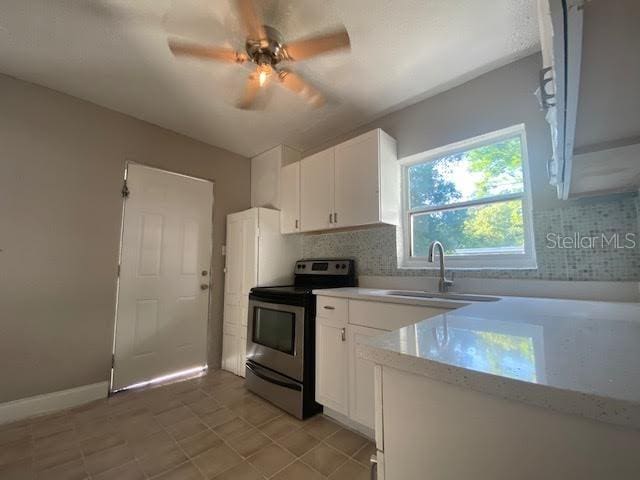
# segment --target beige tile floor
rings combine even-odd
[[[58,413],[0,426],[0,479],[95,480],[139,480],[146,479],[169,480],[255,480],[269,478],[280,480],[303,479],[364,480],[369,478],[368,461],[375,448],[368,440],[340,426],[321,415],[302,422],[290,416],[246,390],[243,379],[222,371],[216,371],[198,378],[141,391],[121,393],[110,398]]]

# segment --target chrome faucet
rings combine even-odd
[[[428,256],[428,261],[433,264],[434,260],[434,251],[437,247],[439,249],[440,271],[440,275],[438,291],[441,293],[446,293],[449,288],[453,285],[453,271],[452,274],[452,279],[450,280],[446,278],[444,259],[444,249],[442,245],[439,241],[434,241],[429,245]]]

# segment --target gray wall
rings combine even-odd
[[[638,213],[639,201],[637,196],[627,194],[602,198],[595,198],[579,202],[567,202],[564,207],[536,211],[533,216],[534,238],[537,260],[537,269],[456,270],[456,277],[564,281],[640,281],[640,234]],[[400,269],[397,265],[397,241],[396,228],[392,226],[380,226],[373,228],[343,232],[303,236],[303,255],[308,258],[341,257],[355,257],[359,274],[371,276],[437,276],[437,269]],[[566,249],[550,248],[548,233],[571,237],[577,232],[582,236],[599,236],[602,232],[609,238],[617,234],[623,243],[627,233],[634,233],[636,237],[636,248],[603,248],[599,245],[593,249]]]
[[[638,233],[637,199],[633,194],[564,202],[557,199],[555,188],[547,184],[546,163],[551,154],[549,128],[533,94],[538,85],[538,74],[541,63],[541,55],[535,54],[488,73],[450,90],[388,115],[306,152],[304,156],[379,126],[397,139],[400,158],[524,122],[526,128],[528,154],[532,184],[534,236],[538,268],[525,270],[480,270],[460,271],[457,275],[471,277],[593,281],[640,280],[640,241],[635,249],[557,250],[547,248],[546,233],[556,233],[569,236],[576,232],[586,235]],[[397,235],[394,227],[378,227],[372,229],[316,235],[306,235],[303,241],[303,254],[308,257],[354,257],[358,261],[360,273],[366,275],[408,276],[429,276],[437,274],[434,270],[399,269],[397,265]],[[607,117],[612,114],[606,110],[600,120]]]
[[[210,316],[209,362],[213,367],[220,363],[223,292],[223,259],[220,246],[224,243],[226,214],[250,207],[250,161],[245,158],[57,92],[0,75],[0,402],[107,380],[111,355],[122,200],[120,194],[125,161],[130,160],[214,181],[213,306]]]
[[[548,184],[546,173],[546,163],[551,154],[551,148],[549,128],[533,94],[538,85],[538,73],[542,62],[540,54],[534,54],[478,77],[462,85],[380,118],[338,138],[320,144],[314,149],[304,152],[305,156],[374,128],[381,128],[398,140],[398,156],[401,158],[524,122],[526,127],[528,151],[533,189],[533,209],[543,209],[562,204],[556,198],[555,189]]]
[[[640,141],[640,2],[636,0],[588,1],[584,9],[583,42],[583,55],[581,67],[580,87],[576,130],[575,149],[579,151],[590,151],[610,143],[614,145]]]

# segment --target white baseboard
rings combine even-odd
[[[375,441],[375,433],[373,429],[371,429],[352,420],[348,417],[340,413],[326,407],[323,407],[323,413],[335,421],[348,429],[353,430],[365,436],[371,440],[371,441]]]
[[[0,425],[36,415],[53,412],[76,406],[96,400],[107,397],[108,393],[109,383],[106,381],[35,396],[12,401],[0,404]]]

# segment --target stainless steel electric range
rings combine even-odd
[[[249,390],[266,399],[291,414],[302,419],[318,413],[322,408],[315,400],[315,327],[316,299],[311,290],[323,288],[356,287],[355,261],[348,259],[321,259],[317,260],[301,260],[296,262],[294,270],[294,286],[258,287],[252,289],[249,296],[246,374],[246,385]]]

